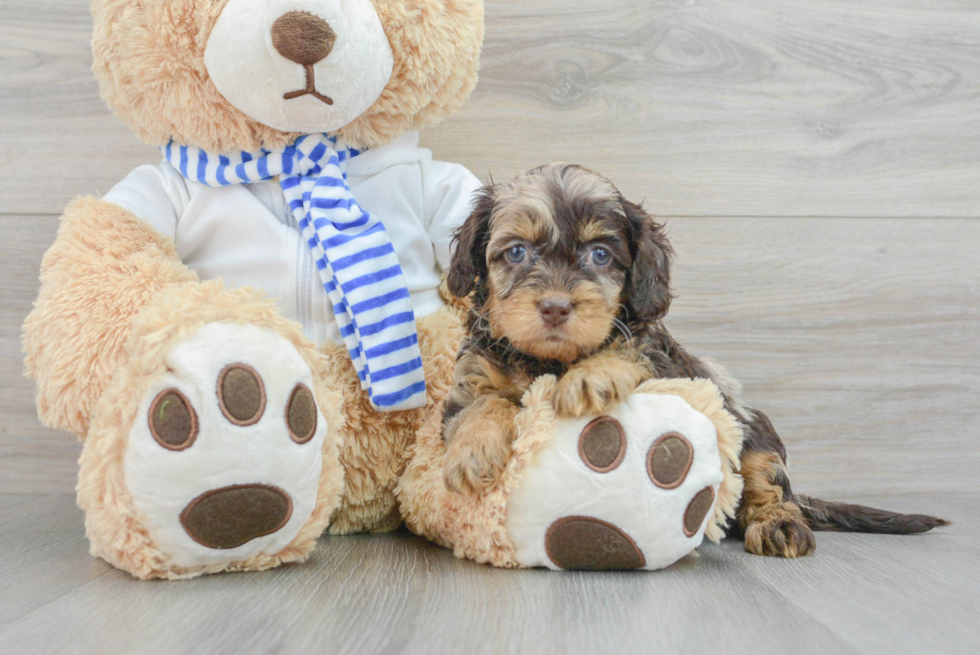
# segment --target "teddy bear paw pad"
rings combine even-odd
[[[290,544],[313,513],[322,466],[321,453],[327,427],[314,399],[312,374],[306,362],[292,344],[271,330],[250,325],[208,324],[174,347],[166,357],[167,371],[152,382],[130,434],[125,459],[126,480],[133,502],[157,549],[167,554],[178,566],[190,567],[242,560],[261,554],[275,554]]]
[[[637,393],[604,416],[557,421],[552,437],[519,480],[508,501],[507,526],[520,564],[558,569],[615,570],[664,568],[680,559],[700,545],[723,478],[716,428],[710,419],[677,396]]]

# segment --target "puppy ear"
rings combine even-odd
[[[633,260],[625,287],[627,295],[627,305],[631,314],[636,319],[645,322],[657,321],[666,315],[673,297],[670,288],[670,272],[673,250],[664,232],[663,226],[655,222],[654,218],[638,205],[624,200],[622,204],[632,229],[632,240],[630,247]]]
[[[486,251],[490,220],[495,202],[494,186],[484,186],[477,194],[473,211],[466,221],[453,235],[453,253],[447,279],[448,290],[456,297],[465,298],[475,289],[478,279],[485,279],[488,272],[486,261]]]

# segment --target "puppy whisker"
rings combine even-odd
[[[613,326],[623,335],[627,342],[631,342],[633,340],[634,336],[628,325],[627,325],[622,321],[617,318],[613,320]]]

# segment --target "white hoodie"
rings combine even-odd
[[[308,337],[317,344],[342,343],[329,301],[308,248],[286,203],[278,180],[225,187],[209,187],[185,178],[165,160],[158,166],[139,166],[103,198],[128,210],[162,234],[174,240],[181,260],[205,280],[221,278],[230,286],[251,286],[262,290],[279,304],[283,316],[301,322]],[[433,161],[430,150],[418,147],[418,132],[410,132],[384,147],[367,151],[347,162],[348,181],[355,198],[364,209],[382,220],[400,261],[417,318],[425,317],[444,306],[438,292],[443,271],[449,267],[451,234],[468,216],[480,181],[461,165]]]

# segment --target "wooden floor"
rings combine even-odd
[[[212,577],[177,583],[141,583],[87,555],[79,511],[68,496],[0,496],[0,649],[4,653],[206,653],[210,655],[253,653],[773,653],[811,654],[888,653],[893,654],[976,653],[980,650],[977,497],[957,496],[902,500],[867,498],[908,511],[940,509],[957,523],[945,531],[917,537],[824,534],[816,555],[798,562],[748,556],[737,542],[702,547],[699,553],[662,572],[592,574],[497,570],[467,562],[410,534],[324,538],[308,563],[263,573]]]
[[[980,5],[970,0],[487,0],[487,40],[480,85],[464,111],[422,137],[440,159],[464,163],[480,176],[499,179],[549,160],[579,161],[604,173],[665,220],[678,253],[674,284],[678,297],[667,323],[690,350],[722,360],[745,384],[748,401],[768,412],[789,446],[794,487],[813,495],[943,515],[955,524],[919,538],[819,534],[816,555],[793,563],[747,556],[737,541],[702,547],[700,555],[656,574],[567,574],[498,571],[454,559],[450,553],[407,534],[324,539],[310,563],[261,574],[228,575],[182,583],[138,583],[89,556],[73,491],[79,446],[67,435],[43,428],[35,417],[30,382],[21,377],[19,329],[36,293],[39,259],[54,237],[58,214],[72,196],[105,192],[135,166],[159,160],[156,150],[137,141],[102,105],[91,73],[89,0],[0,0],[0,653],[454,653],[487,652],[980,653],[980,180]]]

